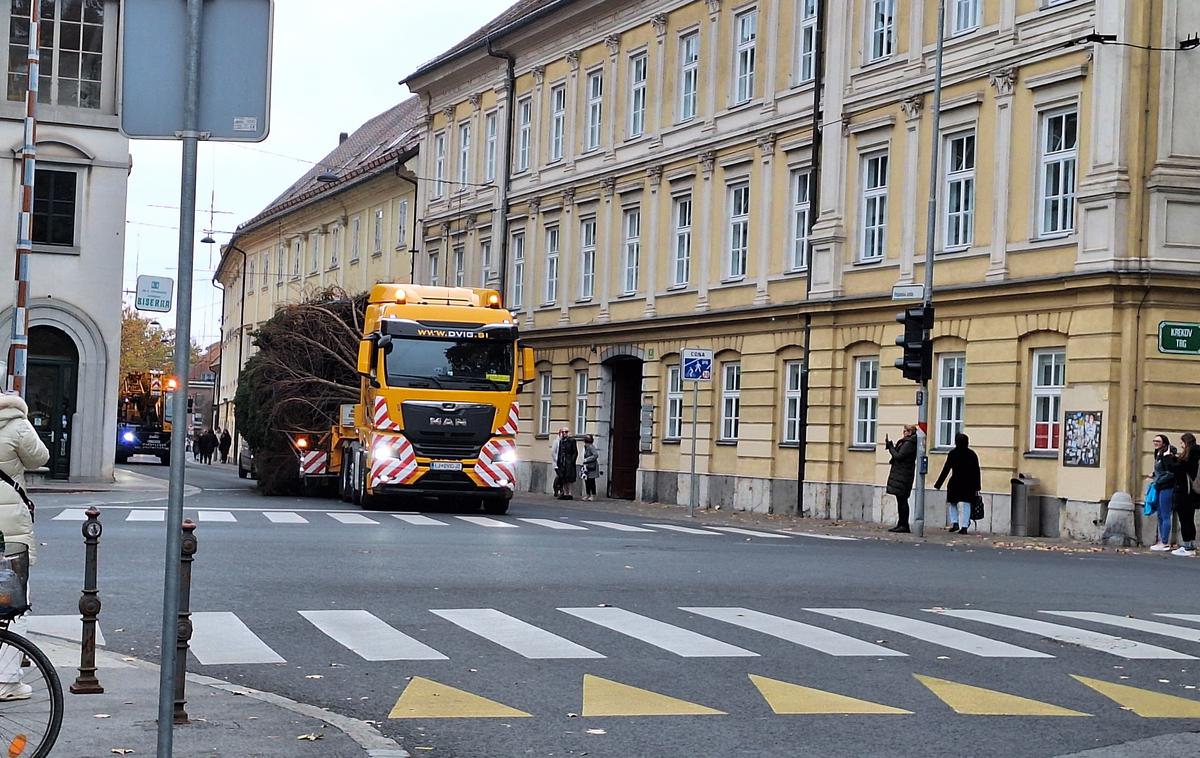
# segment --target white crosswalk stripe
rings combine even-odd
[[[619,608],[611,607],[586,607],[582,608],[558,608],[563,612],[623,634],[684,657],[758,657],[757,653],[682,628]]]
[[[25,631],[75,642],[82,642],[82,624],[80,615],[45,615],[31,614],[22,618],[21,622],[25,625]],[[103,647],[106,643],[100,624],[96,623],[96,643]]]
[[[1194,660],[1196,657],[1164,648],[1119,637],[1038,620],[979,610],[939,610],[933,612],[952,617],[965,619],[1030,633],[1046,638],[1107,653],[1128,659],[1151,659]]]
[[[1114,614],[1093,612],[1051,611],[1040,611],[1046,614],[1126,628],[1194,642],[1200,642],[1200,629],[1197,629],[1148,620],[1143,620]]]
[[[344,524],[353,525],[378,525],[379,522],[360,514],[355,513],[335,512],[330,512],[326,515]]]
[[[394,518],[412,525],[423,526],[448,526],[450,525],[442,521],[421,515],[413,514],[392,514]]]
[[[193,632],[189,648],[202,665],[228,665],[270,663],[283,663],[287,662],[249,629],[236,614],[229,612],[192,612],[191,617]]]
[[[1160,613],[1153,614],[1162,617],[1192,622],[1196,623],[1200,623],[1200,614]]]
[[[859,541],[859,538],[846,536],[822,534],[821,533],[805,532],[796,532],[795,535],[810,538],[832,541]]]
[[[232,512],[221,510],[200,510],[198,513],[199,521],[204,522],[235,523],[237,520]]]
[[[781,539],[791,539],[790,535],[786,535],[779,533],[771,533],[751,530],[742,528],[731,527],[710,526],[709,529],[730,533],[755,537]]]
[[[530,659],[597,659],[605,656],[557,635],[509,615],[493,609],[442,609],[431,612],[473,633]]]
[[[273,523],[284,524],[305,524],[310,523],[306,518],[295,512],[279,512],[265,511],[264,516]]]
[[[52,520],[60,521],[86,521],[86,509],[82,508],[66,508],[52,518]]]
[[[643,526],[689,534],[717,536],[721,536],[719,532],[678,525],[668,524],[643,524]]]
[[[524,522],[556,530],[582,530],[587,531],[586,527],[576,525],[550,519],[538,518],[519,518],[518,520]]]
[[[519,528],[518,525],[486,517],[476,516],[455,516],[455,518],[465,522],[488,528]]]
[[[1052,658],[1053,656],[953,628],[906,617],[859,608],[806,608],[807,611],[864,624],[894,632],[936,645],[983,657],[1034,658]]]
[[[159,510],[131,510],[125,520],[131,522],[161,522],[165,521],[165,511]]]
[[[582,523],[603,528],[626,532],[654,533],[654,530],[617,522],[603,521],[597,521],[583,520]]]
[[[756,631],[834,656],[904,657],[905,653],[797,621],[739,607],[681,607],[682,610]]]
[[[395,629],[374,615],[364,610],[318,610],[314,611],[299,611],[301,615],[320,631],[366,660],[371,661],[428,660],[447,660],[446,656],[434,649]]]

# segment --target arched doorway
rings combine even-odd
[[[603,365],[608,383],[608,390],[611,394],[609,434],[610,438],[608,492],[608,497],[633,500],[637,495],[637,476],[640,454],[640,422],[643,361],[635,356],[622,355],[609,358]]]
[[[26,400],[30,410],[30,420],[50,452],[49,468],[51,477],[57,479],[68,479],[70,472],[72,426],[76,405],[79,364],[79,351],[69,335],[52,326],[34,326],[30,329],[29,340]]]

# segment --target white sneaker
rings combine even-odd
[[[0,683],[0,701],[9,701],[29,699],[33,693],[33,689],[30,685],[19,682],[13,683]]]
[[[1171,550],[1170,546],[1166,544],[1160,543],[1156,543],[1149,548],[1149,550],[1157,552],[1166,552]]]
[[[1196,553],[1194,549],[1190,549],[1186,547],[1181,547],[1171,552],[1171,554],[1176,556],[1185,557],[1194,557]]]

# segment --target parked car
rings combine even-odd
[[[238,473],[240,478],[249,478],[257,479],[257,472],[253,452],[248,446],[243,446],[239,454],[238,463]]]

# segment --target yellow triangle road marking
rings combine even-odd
[[[717,715],[727,715],[721,711],[680,699],[609,680],[589,674],[584,676],[582,715],[616,717],[651,716]]]
[[[1085,717],[1091,715],[1051,704],[1002,692],[921,675],[913,675],[956,713],[965,715],[998,716]]]
[[[834,693],[806,687],[787,682],[750,674],[750,679],[776,714],[781,715],[849,714],[857,715],[890,714],[912,714],[909,711]]]
[[[389,715],[389,719],[438,718],[507,718],[530,717],[530,714],[469,692],[420,677],[413,677],[397,701]]]
[[[1200,718],[1200,701],[1095,679],[1072,675],[1078,681],[1144,718]]]

